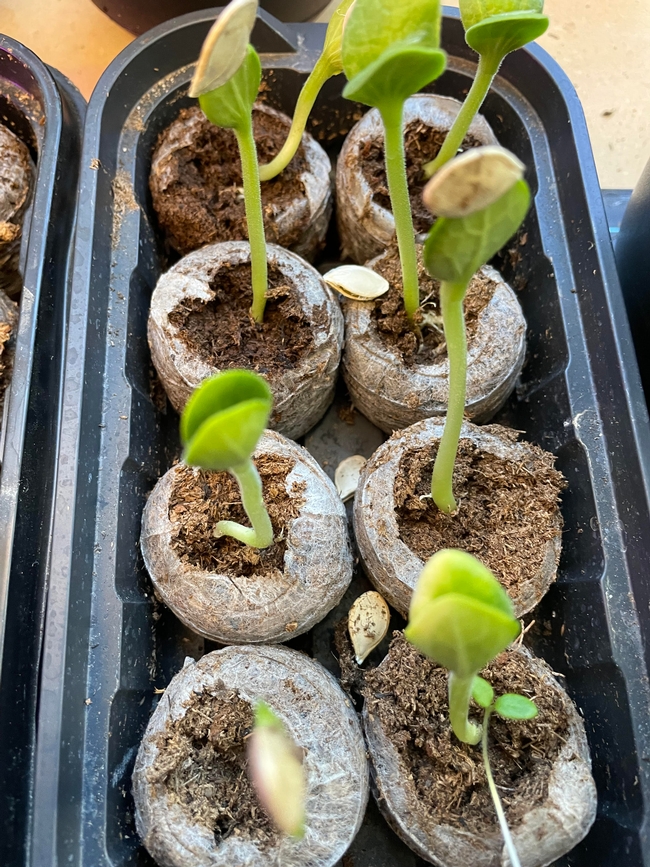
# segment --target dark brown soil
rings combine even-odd
[[[215,294],[211,301],[193,300],[176,307],[169,316],[169,321],[181,331],[180,336],[189,348],[207,363],[218,369],[245,368],[266,375],[272,375],[294,367],[310,352],[314,345],[311,325],[301,306],[296,288],[288,282],[280,270],[274,267],[269,267],[269,286],[263,324],[255,323],[250,314],[252,296],[250,264],[221,267],[210,285]],[[322,312],[317,312],[316,325],[326,313],[324,306]]]
[[[7,345],[11,336],[12,328],[11,324],[4,322],[0,322],[0,423],[1,425],[4,405],[5,393],[7,387],[11,376],[12,362],[11,352],[7,349]]]
[[[304,483],[294,483],[290,496],[286,491],[286,479],[295,464],[291,459],[279,457],[263,456],[254,462],[262,479],[264,500],[271,520],[276,541],[267,549],[252,548],[230,537],[215,538],[213,534],[214,527],[219,520],[233,520],[250,527],[250,522],[243,508],[237,482],[230,474],[196,470],[182,465],[178,470],[169,503],[169,518],[174,527],[171,543],[181,560],[207,571],[226,575],[271,577],[283,571],[287,532],[290,521],[297,517],[303,502]]]
[[[182,718],[170,722],[158,741],[159,754],[157,764],[147,773],[151,784],[164,783],[169,801],[180,804],[192,821],[213,830],[217,844],[233,835],[254,841],[264,851],[278,842],[279,836],[257,799],[247,773],[246,739],[252,730],[254,721],[252,707],[234,691],[223,688],[213,695],[193,693]]]
[[[542,565],[546,542],[556,536],[556,519],[560,495],[567,482],[554,467],[555,457],[533,445],[534,460],[524,465],[506,461],[478,450],[469,440],[461,439],[453,478],[455,495],[459,508],[455,515],[442,513],[430,498],[431,478],[437,445],[406,453],[402,458],[394,492],[400,538],[424,562],[441,548],[457,548],[465,550],[477,557],[491,570],[511,595],[523,579],[537,573]],[[484,428],[516,441],[517,433],[495,425]]]
[[[415,232],[419,233],[428,231],[433,222],[433,218],[422,202],[422,192],[426,182],[422,173],[423,165],[436,157],[446,137],[446,132],[430,127],[418,120],[407,124],[405,134],[405,146],[407,175]],[[374,140],[365,142],[359,152],[359,160],[365,179],[374,191],[373,201],[388,211],[392,211],[385,168],[384,147]],[[463,151],[469,148],[481,146],[481,142],[471,136],[466,136],[461,147]]]
[[[242,185],[241,163],[234,131],[216,127],[207,120],[198,106],[181,110],[177,119],[159,136],[156,151],[177,135],[178,126],[194,120],[197,132],[190,147],[178,147],[165,165],[164,178],[152,171],[150,182],[153,204],[159,223],[172,247],[183,255],[207,244],[227,240],[248,240]],[[290,164],[277,178],[262,184],[262,197],[267,241],[289,247],[298,240],[304,227],[297,227],[295,237],[280,237],[274,215],[284,210],[298,197],[304,198],[306,194],[300,176],[309,168],[302,145]],[[268,163],[280,150],[291,126],[288,118],[279,118],[254,110],[253,117],[254,132],[260,164]]]
[[[368,712],[379,717],[384,732],[396,748],[405,766],[405,773],[412,775],[418,799],[416,808],[423,824],[447,824],[479,834],[497,827],[497,819],[487,785],[480,747],[463,744],[454,736],[448,721],[448,672],[420,654],[396,631],[388,656],[380,667],[367,673],[365,694]],[[489,753],[492,770],[511,827],[516,826],[528,811],[546,798],[552,764],[560,752],[568,727],[568,721],[558,692],[545,684],[530,671],[523,654],[506,650],[480,674],[491,683],[497,696],[506,693],[517,693],[532,699],[538,707],[538,717],[528,721],[503,720],[494,713],[490,721]],[[483,712],[472,701],[470,715],[477,722],[482,722]]]
[[[420,341],[409,324],[404,307],[401,268],[397,248],[392,248],[373,269],[379,273],[390,283],[390,290],[373,303],[373,316],[379,333],[389,346],[398,352],[407,365],[423,365],[436,363],[446,356],[447,351],[439,298],[440,283],[428,275],[423,264],[420,251],[418,251],[418,265],[420,296],[420,307],[416,316],[416,322],[422,332]],[[467,340],[469,344],[476,333],[480,314],[489,303],[498,284],[478,272],[471,280],[464,301]]]

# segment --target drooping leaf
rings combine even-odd
[[[225,128],[239,129],[250,123],[250,115],[259,90],[261,79],[261,63],[256,51],[252,46],[248,45],[245,58],[235,74],[222,86],[200,96],[199,101],[201,108],[208,119],[217,126]]]
[[[542,14],[522,12],[515,12],[507,14],[494,16],[479,23],[467,30],[465,35],[467,44],[479,54],[501,58],[535,40],[545,33],[550,23],[548,17]]]
[[[272,396],[266,381],[250,371],[234,370],[225,372],[203,382],[190,398],[181,416],[181,438],[185,446],[184,459],[186,463],[206,469],[220,471],[237,466],[248,460],[254,451],[260,436],[267,425],[272,406]]]
[[[496,699],[495,705],[495,710],[500,716],[508,719],[519,720],[531,719],[536,717],[538,713],[538,709],[534,702],[526,697],[515,694],[505,694]]]
[[[472,689],[472,696],[479,706],[483,708],[489,708],[492,704],[494,700],[494,691],[490,683],[480,676],[475,676],[474,679]]]
[[[440,218],[430,231],[424,246],[424,263],[430,275],[439,280],[459,284],[467,284],[475,273],[498,252],[515,233],[521,224],[530,206],[530,193],[527,183],[521,179],[506,193],[489,207],[462,218]]]

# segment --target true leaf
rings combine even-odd
[[[224,128],[241,129],[250,123],[250,115],[258,93],[261,81],[261,62],[253,46],[249,45],[243,62],[235,74],[222,86],[200,96],[199,103],[206,117],[214,124]]]
[[[537,706],[529,699],[523,696],[515,694],[505,694],[496,699],[495,705],[495,710],[500,716],[508,719],[519,720],[531,719],[537,716],[538,712]]]
[[[467,284],[480,267],[490,260],[514,234],[522,223],[530,204],[530,193],[527,183],[521,179],[506,193],[489,207],[462,218],[439,218],[431,230],[424,245],[424,263],[430,275],[439,280],[457,284]]]
[[[472,696],[479,706],[483,708],[489,708],[492,704],[494,700],[494,691],[490,683],[480,676],[475,676],[472,688]]]
[[[269,387],[262,378],[249,371],[234,370],[225,372],[205,381],[192,395],[183,412],[181,419],[181,438],[185,445],[184,459],[186,463],[219,472],[240,465],[250,458],[264,429],[267,425],[272,405],[272,397]]]

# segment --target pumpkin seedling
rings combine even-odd
[[[251,457],[268,422],[272,406],[272,394],[265,380],[250,371],[231,369],[204,381],[191,396],[182,413],[180,428],[181,439],[185,447],[183,458],[187,464],[213,471],[228,471],[237,479],[244,509],[252,525],[248,528],[234,521],[219,521],[214,528],[214,537],[231,536],[252,547],[267,548],[273,543],[273,528],[263,500],[261,479]]]
[[[256,703],[254,710],[254,728],[247,742],[249,776],[260,802],[277,827],[286,834],[301,839],[305,831],[305,796],[306,786],[302,751],[293,741],[282,722],[266,703],[260,701]]]
[[[508,719],[532,719],[538,714],[535,704],[524,696],[508,694],[495,698],[492,686],[477,674],[519,635],[520,625],[514,616],[512,604],[507,594],[492,573],[478,560],[466,552],[458,550],[441,550],[427,562],[416,584],[409,610],[409,622],[404,634],[408,641],[424,654],[449,670],[449,710],[451,727],[458,739],[472,746],[482,742],[482,755],[489,787],[512,867],[521,867],[490,767],[488,749],[488,729],[492,712]],[[468,720],[469,702],[471,697],[485,710],[482,727]]]
[[[341,49],[343,31],[346,15],[354,0],[343,0],[333,13],[327,28],[323,50],[301,90],[296,105],[289,134],[281,150],[271,162],[260,167],[260,177],[262,181],[268,181],[280,174],[288,165],[297,152],[310,114],[317,97],[325,83],[332,77],[343,72]]]
[[[415,314],[419,306],[419,293],[416,248],[406,172],[403,129],[403,109],[405,100],[439,76],[445,68],[446,56],[439,46],[441,21],[439,0],[356,0],[348,15],[343,34],[342,55],[343,66],[348,82],[343,92],[344,97],[377,108],[381,115],[385,133],[385,153],[386,171],[402,270],[404,305],[411,326],[415,329]]]
[[[208,119],[215,125],[233,130],[237,140],[241,160],[246,218],[250,243],[253,299],[251,314],[256,322],[262,323],[264,314],[268,278],[266,244],[264,227],[257,152],[253,133],[252,110],[261,84],[261,64],[256,51],[249,42],[258,7],[258,0],[231,0],[218,17],[204,42],[190,89],[190,96],[198,97],[201,108]]]
[[[432,480],[432,498],[440,510],[449,514],[457,510],[457,505],[453,494],[452,479],[464,413],[466,392],[467,348],[463,303],[469,282],[477,271],[510,239],[522,223],[530,205],[530,191],[523,177],[523,164],[502,147],[477,148],[471,153],[456,158],[429,182],[423,194],[424,201],[438,218],[428,235],[424,247],[424,264],[429,274],[440,282],[440,303],[449,362],[449,399],[443,434],[434,465]]]
[[[431,177],[457,153],[475,116],[480,109],[505,56],[540,37],[549,27],[549,18],[543,14],[544,0],[460,0],[460,11],[467,44],[479,54],[479,61],[475,78],[461,109],[436,158],[424,166],[425,177]]]

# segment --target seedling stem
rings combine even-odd
[[[226,535],[230,536],[247,545],[257,548],[268,548],[273,542],[273,531],[270,519],[264,504],[261,479],[253,461],[249,459],[244,463],[228,469],[237,479],[244,509],[252,525],[251,529],[233,521],[219,521],[214,528],[214,534],[216,538]]]

